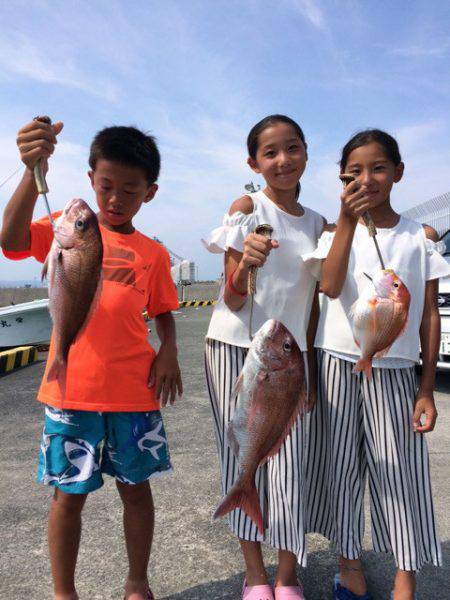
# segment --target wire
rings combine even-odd
[[[8,176],[5,180],[0,183],[0,188],[4,186],[8,181],[22,169],[22,165],[20,165],[13,173]]]

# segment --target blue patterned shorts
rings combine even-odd
[[[147,480],[154,476],[172,471],[167,440],[162,418],[160,411],[142,412],[94,412],[74,410],[62,410],[45,406],[45,421],[40,451],[37,481],[57,487],[67,493],[82,494],[96,490],[103,485],[103,473],[107,473],[123,483],[137,484]]]

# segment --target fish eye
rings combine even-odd
[[[399,286],[399,284],[397,283],[393,283],[393,287],[398,288]]]
[[[283,348],[286,352],[290,352],[292,348],[290,343],[288,342],[284,342],[283,347]]]
[[[85,224],[83,220],[79,219],[75,222],[75,228],[79,230],[83,230]]]

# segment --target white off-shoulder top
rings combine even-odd
[[[259,269],[257,277],[257,291],[254,298],[253,320],[252,329],[254,334],[268,319],[277,319],[287,327],[303,351],[307,350],[306,335],[316,282],[315,278],[302,259],[303,254],[312,252],[317,246],[318,239],[323,229],[324,219],[318,213],[304,206],[304,216],[294,216],[285,212],[275,205],[261,190],[249,195],[252,199],[254,210],[248,215],[238,212],[231,215],[225,214],[221,227],[216,228],[202,240],[209,252],[224,253],[230,248],[243,252],[245,238],[260,224],[269,223],[274,229],[272,237],[279,242],[279,247],[272,250],[263,268]],[[249,298],[239,311],[231,311],[223,300],[224,282],[212,316],[206,337],[243,347],[249,347],[251,342],[249,336],[250,303]]]

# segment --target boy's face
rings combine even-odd
[[[88,172],[100,211],[98,215],[99,222],[108,229],[122,233],[130,233],[134,231],[132,220],[144,202],[149,202],[154,196],[158,188],[157,184],[149,184],[142,169],[103,159],[98,159],[95,170]]]

